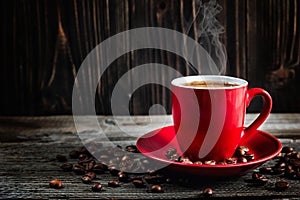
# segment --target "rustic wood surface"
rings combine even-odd
[[[57,154],[62,154],[67,156],[70,150],[80,148],[82,144],[76,133],[72,116],[52,116],[48,117],[0,117],[0,198],[23,198],[46,199],[52,198],[59,199],[162,199],[176,198],[178,199],[191,198],[198,198],[202,197],[202,191],[204,187],[209,186],[213,188],[214,192],[213,197],[219,197],[228,198],[232,197],[246,199],[250,199],[254,198],[261,199],[296,199],[300,197],[300,184],[299,180],[288,180],[292,186],[284,192],[278,192],[274,190],[274,182],[282,178],[277,177],[273,177],[267,185],[258,187],[252,187],[245,181],[251,177],[251,172],[241,177],[233,179],[214,181],[205,180],[200,178],[196,182],[181,184],[162,184],[164,189],[164,193],[157,194],[147,192],[147,188],[137,189],[130,183],[122,183],[121,187],[117,188],[110,188],[106,187],[106,183],[113,178],[110,174],[99,175],[96,180],[104,184],[105,190],[99,193],[95,193],[91,191],[91,185],[83,184],[80,179],[80,175],[76,175],[71,172],[63,172],[59,167],[61,164],[55,158]],[[300,152],[300,114],[271,114],[267,121],[260,129],[271,133],[280,139],[283,145],[290,145]],[[128,118],[122,117],[99,116],[99,123],[106,132],[109,138],[117,144],[124,146],[131,144],[135,144],[137,138],[143,134],[136,127],[134,123],[128,123]],[[152,126],[159,126],[163,127],[172,123],[171,116],[156,116],[152,117]],[[49,188],[49,181],[53,179],[58,179],[62,180],[65,187],[58,190]],[[90,131],[95,129],[89,122],[89,117],[82,117],[80,121],[85,125],[81,131]],[[123,124],[132,129],[132,133],[130,136],[126,135],[116,126],[116,122]],[[133,118],[136,123],[140,125],[149,123],[149,118],[146,116],[137,116]],[[257,116],[254,114],[248,114],[246,120],[246,124],[252,121]],[[269,165],[270,161],[264,164]]]
[[[126,30],[142,27],[162,27],[178,31],[197,39],[202,29],[197,30],[195,20],[200,0],[120,0],[71,0],[67,1],[39,0],[0,0],[0,22],[1,26],[0,39],[0,46],[2,50],[0,56],[0,89],[4,94],[0,100],[0,113],[6,115],[30,115],[71,114],[72,90],[75,77],[83,61],[90,51],[107,38]],[[250,87],[263,87],[271,93],[274,101],[273,112],[300,112],[299,75],[300,55],[299,51],[300,43],[299,37],[300,17],[300,3],[296,0],[234,0],[216,0],[222,8],[217,17],[224,29],[220,37],[227,50],[228,60],[225,74],[244,78],[248,80]],[[198,68],[193,70],[183,59],[176,55],[164,51],[151,49],[141,49],[124,55],[117,59],[104,73],[97,91],[90,91],[90,81],[87,74],[84,84],[86,90],[96,95],[96,110],[99,115],[111,115],[110,103],[109,99],[116,83],[124,73],[139,65],[147,63],[162,63],[176,70],[184,75],[191,75],[201,73]],[[153,84],[141,88],[134,93],[130,103],[131,113],[138,115],[147,114],[150,106],[157,102],[163,104],[169,114],[171,111],[169,90]],[[260,111],[261,100],[253,103],[249,110],[256,112]],[[162,77],[157,73],[151,77],[153,82],[158,78],[167,79],[168,75]],[[148,77],[153,72],[150,67],[145,73]],[[101,73],[98,69],[90,73]],[[204,0],[201,2],[208,2],[211,0]]]

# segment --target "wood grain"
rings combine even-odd
[[[95,193],[91,191],[91,185],[82,183],[79,176],[72,173],[62,171],[59,167],[61,164],[55,158],[57,154],[62,154],[67,156],[69,151],[73,149],[78,149],[82,144],[75,132],[74,124],[72,116],[53,116],[49,117],[0,117],[0,184],[0,198],[20,198],[47,199],[51,198],[60,199],[159,199],[168,199],[201,198],[203,189],[208,186],[213,188],[214,192],[213,197],[217,198],[264,199],[279,199],[283,198],[296,199],[300,196],[299,180],[289,180],[291,186],[288,190],[281,192],[277,192],[272,189],[274,183],[279,177],[273,179],[268,185],[259,187],[253,187],[249,186],[246,180],[251,178],[251,173],[246,174],[245,176],[234,179],[216,181],[206,180],[202,179],[196,182],[184,182],[184,184],[163,184],[164,193],[157,194],[148,192],[148,188],[137,189],[130,183],[122,183],[120,188],[110,188],[106,186],[107,182],[114,178],[109,174],[100,175],[95,179],[104,185],[104,191],[99,193]],[[268,131],[280,138],[284,145],[290,145],[300,152],[300,131],[299,122],[300,118],[299,114],[272,114],[266,123],[260,129]],[[107,128],[107,133],[111,139],[117,144],[124,146],[131,144],[135,144],[136,138],[142,134],[133,123],[128,123],[128,118],[124,117],[117,117],[113,120],[112,117],[99,116],[99,121],[102,128]],[[152,120],[152,124],[164,126],[172,122],[170,116],[155,116]],[[132,137],[125,136],[115,125],[115,121],[124,125],[132,128]],[[60,179],[64,185],[63,189],[57,190],[49,188],[48,184],[51,179]],[[132,119],[139,124],[147,124],[150,119],[146,116],[136,116]],[[90,131],[95,129],[90,126],[89,117],[85,116],[79,120],[86,125],[85,129]],[[251,122],[256,116],[255,114],[249,114],[246,119],[247,123]],[[76,161],[69,159],[70,163]],[[266,165],[273,164],[269,161]],[[287,139],[287,135],[292,136]]]
[[[0,22],[2,29],[0,36],[0,45],[2,50],[0,56],[0,88],[3,94],[0,99],[0,114],[11,115],[32,115],[71,114],[71,98],[74,79],[81,64],[90,51],[104,40],[120,32],[134,28],[143,27],[164,27],[187,34],[193,38],[197,38],[198,34],[196,26],[197,6],[199,1],[195,0],[179,1],[159,0],[128,0],[120,2],[115,0],[110,1],[84,0],[55,1],[49,0],[44,1],[34,0],[5,0],[0,2]],[[250,87],[261,87],[267,89],[272,95],[274,102],[273,112],[300,112],[300,98],[298,86],[300,82],[299,71],[300,55],[299,51],[300,43],[299,37],[300,5],[297,0],[280,1],[276,0],[263,1],[255,0],[219,0],[218,3],[224,8],[217,17],[224,28],[224,32],[221,36],[221,40],[225,45],[228,55],[226,74],[247,79]],[[144,49],[131,52],[120,57],[106,70],[101,78],[97,91],[91,91],[91,74],[98,74],[102,73],[99,69],[91,70],[85,74],[84,87],[88,94],[96,97],[96,110],[98,114],[111,114],[110,103],[110,98],[115,85],[122,75],[139,65],[147,63],[161,63],[171,67],[184,75],[189,75],[201,73],[199,69],[195,70],[179,56],[161,50]],[[135,91],[129,105],[129,109],[132,114],[147,114],[150,107],[154,104],[162,104],[166,109],[167,113],[171,113],[171,107],[170,90],[155,84],[149,84]],[[248,110],[252,112],[258,112],[262,104],[261,100],[256,100]],[[160,71],[154,72],[149,69],[144,76],[151,74],[153,80],[169,78],[161,77]]]

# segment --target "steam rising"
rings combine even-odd
[[[188,24],[187,32],[189,35],[193,29],[194,35],[198,41],[201,46],[206,50],[213,60],[218,69],[213,69],[209,66],[204,66],[210,69],[203,69],[199,72],[201,73],[209,70],[210,74],[220,75],[224,75],[226,71],[227,55],[225,47],[220,40],[220,35],[224,33],[224,28],[217,19],[216,16],[221,12],[222,8],[215,0],[211,0],[205,3],[201,0],[196,0],[195,9],[196,7],[196,17],[192,17]],[[204,56],[202,55],[198,55],[199,57]]]

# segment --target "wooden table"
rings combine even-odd
[[[202,197],[202,191],[205,186],[205,180],[199,179],[199,185],[197,182],[182,184],[163,183],[164,193],[153,193],[147,192],[148,188],[136,188],[130,183],[122,183],[121,187],[117,188],[108,188],[105,184],[112,179],[111,174],[106,174],[99,176],[98,181],[104,184],[105,190],[99,193],[91,192],[91,185],[82,183],[79,176],[69,172],[63,172],[59,167],[61,164],[55,158],[57,154],[61,154],[68,155],[69,150],[76,149],[82,146],[81,141],[76,133],[72,116],[52,116],[48,117],[0,117],[0,198],[25,198],[46,199],[53,198],[66,199],[70,198],[83,199],[137,199],[141,199],[197,198]],[[273,189],[274,182],[282,178],[276,177],[272,177],[267,185],[256,187],[250,187],[246,180],[251,179],[251,172],[239,178],[213,182],[209,182],[209,186],[213,188],[214,192],[213,197],[220,197],[227,198],[232,197],[246,199],[279,199],[283,198],[294,199],[300,199],[300,180],[288,180],[291,186],[287,191],[278,192]],[[283,145],[290,145],[300,152],[300,114],[271,114],[267,121],[260,129],[273,134],[280,139]],[[141,136],[143,133],[137,129],[135,123],[129,122],[127,117],[118,117],[114,119],[110,116],[99,116],[98,120],[101,127],[105,130],[111,141],[121,145],[135,144],[137,137]],[[155,126],[165,126],[172,123],[171,116],[152,116],[152,124]],[[55,189],[49,188],[49,181],[53,179],[60,179],[64,183],[64,188],[60,189]],[[92,132],[97,127],[92,127],[87,116],[80,118],[85,126],[80,131]],[[150,119],[146,116],[137,116],[132,119],[138,124],[148,124]],[[118,122],[132,129],[130,136],[125,134],[117,127]],[[246,124],[252,121],[256,116],[256,114],[248,114],[246,118]]]

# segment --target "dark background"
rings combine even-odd
[[[188,20],[192,17],[195,6],[195,1],[162,0],[158,1],[150,0],[129,0],[125,1],[113,0],[4,0],[0,2],[0,22],[1,26],[0,37],[1,52],[0,57],[0,88],[2,94],[0,100],[0,115],[34,115],[71,114],[71,98],[74,78],[83,60],[92,49],[102,41],[115,34],[132,28],[153,26],[170,28],[192,36],[196,33],[187,32]],[[250,87],[261,87],[269,91],[273,98],[274,103],[272,112],[300,112],[299,72],[300,54],[299,50],[300,4],[297,0],[223,0],[217,2],[224,8],[218,16],[219,21],[225,27],[225,32],[221,38],[227,49],[228,59],[226,74],[247,79]],[[190,75],[194,73],[182,59],[175,55],[159,50],[148,49],[135,51],[120,57],[105,72],[101,79],[96,95],[96,108],[97,114],[111,115],[110,102],[110,97],[115,84],[122,75],[135,66],[154,61],[171,66],[185,75]],[[133,95],[129,106],[132,114],[147,114],[150,106],[157,103],[162,104],[170,114],[170,91],[157,85],[147,85],[137,90]],[[257,99],[249,108],[249,112],[258,112],[262,105],[261,100]],[[89,85],[87,80],[86,86],[88,90]]]

